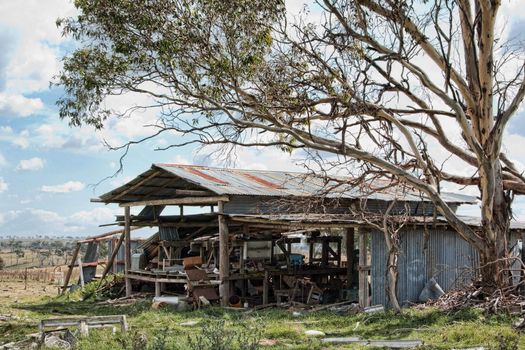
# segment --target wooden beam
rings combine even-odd
[[[127,189],[123,191],[119,194],[112,198],[112,200],[115,200],[120,198],[124,196],[128,193],[141,186],[143,183],[156,176],[161,172],[157,170],[158,171],[154,171],[153,173],[139,181],[139,182],[133,185]]]
[[[358,233],[359,235],[359,304],[362,308],[369,306],[369,286],[368,281],[369,267],[367,264],[367,251],[368,231],[364,229],[359,229]]]
[[[266,270],[264,271],[263,288],[263,305],[267,305],[268,304],[269,284],[269,274],[268,270]]]
[[[221,303],[223,307],[228,305],[230,295],[229,294],[229,269],[230,265],[229,258],[229,250],[228,246],[229,240],[229,234],[225,216],[223,215],[224,211],[224,204],[222,201],[218,201],[219,225],[219,274],[221,286],[222,293],[221,298]]]
[[[112,267],[115,259],[121,246],[125,236],[125,231],[121,229],[122,234],[120,235],[119,239],[114,247],[113,246],[112,254],[102,274],[102,276],[99,285]]]
[[[199,190],[197,190],[177,189],[176,188],[175,193],[176,195],[193,196],[213,196],[216,194],[212,192],[211,191]]]
[[[230,199],[226,196],[214,196],[212,197],[187,197],[166,199],[152,200],[148,200],[132,202],[122,203],[118,205],[121,207],[141,206],[152,205],[206,205],[219,202],[226,202]]]
[[[81,288],[85,287],[84,286],[84,279],[83,270],[83,266],[80,255],[78,255],[78,259],[79,275]]]
[[[80,250],[81,244],[82,243],[77,242],[76,246],[73,252],[72,257],[71,263],[68,267],[68,270],[65,278],[63,287],[62,288],[62,293],[64,293],[68,286],[72,273],[72,271],[76,263],[77,258]]]
[[[308,223],[295,221],[278,220],[268,219],[255,218],[243,217],[233,215],[229,218],[233,221],[252,224],[253,227],[265,225],[269,227],[274,227],[278,226],[288,230],[297,229],[310,229],[333,228],[347,228],[356,227],[360,225],[359,223],[352,223],[316,222],[312,222]]]
[[[126,295],[127,297],[131,296],[131,281],[128,276],[131,265],[131,250],[130,227],[130,222],[131,224],[130,215],[130,207],[128,206],[124,208],[125,224],[124,230],[125,248],[124,260],[125,262],[125,283]]]
[[[86,243],[103,240],[110,239],[112,235],[113,236],[119,234],[121,234],[125,231],[122,229],[112,231],[108,232],[95,236],[88,237],[82,240],[76,242],[82,243]],[[130,230],[133,231],[138,229],[141,227],[131,227]]]
[[[523,265],[525,262],[525,231],[522,231],[521,234],[522,248],[520,252],[520,257]],[[521,295],[525,295],[525,286],[523,283],[525,280],[525,271],[522,267],[521,276],[521,283],[522,281],[521,288]]]
[[[354,268],[353,264],[354,256],[354,249],[355,229],[353,228],[348,228],[346,231],[346,246],[347,268],[347,288],[350,289],[351,285],[353,272]]]

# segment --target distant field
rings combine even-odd
[[[0,239],[0,257],[3,262],[3,269],[6,270],[31,268],[35,267],[39,268],[66,265],[69,261],[75,245],[75,240],[71,239],[47,238],[26,238],[16,239],[12,238],[8,239]]]
[[[22,249],[24,255],[21,257],[14,252],[10,249],[0,249],[0,258],[2,258],[5,264],[4,269],[20,269],[36,267],[47,267],[67,264],[66,260],[66,256],[61,256],[52,253],[48,256],[43,256],[42,253],[44,251],[36,250]]]

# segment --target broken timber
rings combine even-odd
[[[368,346],[379,347],[384,347],[392,349],[401,349],[416,348],[424,344],[421,340],[363,340],[356,337],[342,337],[340,338],[324,338],[320,340],[324,343],[345,344],[356,344]]]
[[[46,332],[46,328],[51,327],[60,327],[77,326],[82,336],[89,334],[89,328],[113,327],[115,325],[120,325],[121,331],[125,333],[128,329],[126,315],[109,315],[107,316],[79,317],[74,317],[54,318],[41,320],[39,324],[39,329],[42,342]]]

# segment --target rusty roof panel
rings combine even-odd
[[[401,191],[395,188],[388,188],[377,191],[365,191],[348,183],[348,178],[338,177],[336,181],[332,180],[328,181],[323,177],[315,175],[295,172],[259,170],[242,170],[189,165],[169,164],[153,164],[151,169],[124,185],[99,197],[106,203],[118,201],[132,201],[133,196],[145,196],[159,198],[172,198],[176,188],[193,189],[204,189],[220,195],[237,195],[287,197],[299,196],[304,197],[325,196],[331,198],[365,198],[388,201],[395,199],[405,201],[413,201],[418,202],[426,200],[418,191]],[[449,193],[442,193],[443,200],[450,203],[475,203],[475,197]]]
[[[344,183],[345,177],[337,178],[343,183],[339,184],[334,181],[326,181],[323,177],[310,174],[281,171],[255,170],[243,170],[171,164],[155,164],[154,167],[160,168],[180,177],[221,195],[287,196],[319,196],[332,189],[327,193],[327,197],[356,198],[364,197],[365,193],[360,189]],[[413,201],[422,201],[421,193],[414,191],[406,191],[400,195],[395,193],[396,189],[385,189],[378,192],[371,191],[366,197],[379,200],[391,200],[395,197],[402,200]],[[449,193],[441,193],[446,202],[468,203],[476,202],[474,197]],[[207,176],[200,175],[205,173]]]

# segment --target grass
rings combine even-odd
[[[231,336],[240,335],[261,338],[276,344],[259,348],[276,349],[372,349],[368,347],[352,345],[342,345],[334,346],[323,344],[317,339],[305,336],[303,331],[311,329],[322,331],[331,337],[357,337],[365,339],[422,339],[425,345],[421,349],[446,349],[484,346],[489,349],[525,349],[525,336],[511,328],[514,319],[505,315],[487,315],[476,309],[468,309],[457,312],[445,312],[431,308],[422,310],[408,309],[401,315],[390,313],[361,314],[350,316],[336,314],[328,311],[303,314],[296,318],[287,310],[265,310],[248,314],[223,310],[219,308],[181,312],[170,309],[152,309],[149,301],[120,306],[102,305],[92,301],[78,301],[72,296],[25,299],[17,303],[0,305],[0,314],[16,315],[17,319],[7,322],[0,321],[0,343],[24,339],[27,334],[37,332],[37,321],[43,318],[74,315],[94,315],[127,314],[131,332],[125,335],[114,334],[109,330],[93,330],[87,338],[81,338],[76,346],[80,349],[189,349],[188,337],[194,342],[202,338],[203,326],[212,327],[223,324],[225,329],[212,329],[222,341]],[[199,321],[197,325],[188,327],[180,324],[189,320]]]

